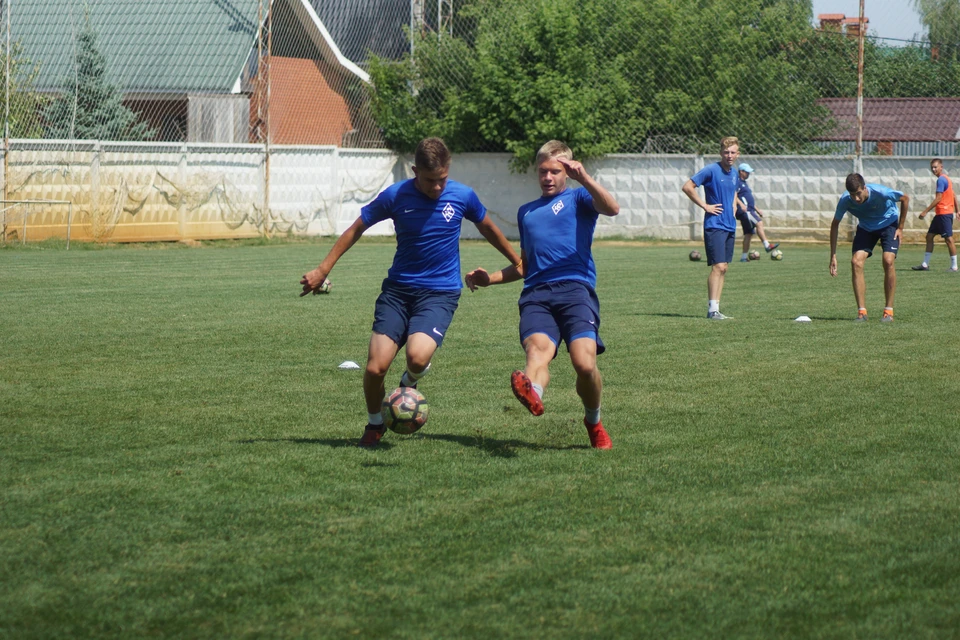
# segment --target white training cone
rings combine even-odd
[[[341,363],[338,368],[342,370],[353,370],[360,369],[360,366],[355,362],[348,360]]]
[[[811,322],[811,318],[810,317],[805,315],[801,315],[794,320],[797,322]]]

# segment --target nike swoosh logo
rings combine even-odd
[[[440,332],[436,329],[438,328],[433,328],[433,332],[437,334],[438,336],[443,337],[443,333]]]
[[[406,209],[405,208],[404,213],[408,213],[414,211],[414,209]]]

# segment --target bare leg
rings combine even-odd
[[[392,362],[399,350],[399,346],[391,338],[382,334],[374,333],[371,337],[368,354],[368,359],[363,379],[363,386],[365,401],[368,413],[379,413],[385,393],[384,386],[384,379]]]
[[[720,300],[725,278],[725,274],[729,263],[715,263],[712,267],[708,279],[708,300]]]
[[[893,308],[896,285],[896,275],[894,265],[896,254],[891,252],[883,252],[884,286],[886,303],[885,307]]]
[[[945,243],[948,249],[950,257],[952,257],[957,255],[956,247],[954,239],[951,235],[950,237],[945,238]]]
[[[524,372],[532,383],[536,384],[545,389],[550,380],[549,365],[556,353],[557,347],[547,335],[540,333],[534,333],[524,340],[523,345],[526,355],[526,364]]]
[[[858,251],[853,256],[851,261],[852,269],[852,281],[854,294],[858,309],[865,309],[865,294],[864,263],[868,256],[867,252],[863,251]]]
[[[749,252],[752,236],[752,234],[744,234],[742,244],[742,250],[744,254]]]
[[[593,338],[580,338],[575,340],[569,345],[569,349],[572,363],[577,375],[576,390],[586,409],[594,409],[599,408],[601,403],[602,379],[597,366],[597,344]]]
[[[934,238],[935,238],[934,234],[928,233],[926,236],[926,244],[925,251],[928,253],[932,253],[934,250]]]
[[[763,222],[759,221],[756,225],[756,233],[765,246],[768,242],[763,226]]]
[[[420,332],[409,335],[406,347],[406,365],[408,370],[414,374],[419,374],[423,372],[430,363],[438,347],[433,338],[428,334]]]

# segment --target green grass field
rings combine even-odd
[[[599,361],[606,382],[602,416],[616,448],[604,453],[589,449],[566,351],[554,362],[544,417],[529,416],[510,394],[509,373],[524,363],[517,337],[517,284],[464,294],[457,316],[421,390],[431,400],[431,420],[419,435],[388,435],[376,452],[353,447],[365,424],[360,372],[336,369],[343,360],[365,361],[374,300],[393,253],[391,242],[358,243],[333,271],[333,294],[299,299],[299,277],[319,262],[331,242],[157,250],[135,246],[100,250],[10,247],[0,259],[0,637],[275,637],[518,638],[708,637],[960,638],[960,402],[957,395],[960,318],[960,275],[945,273],[946,251],[938,244],[931,273],[910,272],[923,248],[907,247],[899,259],[896,323],[881,326],[882,274],[877,257],[866,265],[870,323],[857,326],[849,276],[849,243],[841,246],[841,276],[829,278],[826,247],[785,247],[785,261],[731,265],[722,301],[729,323],[706,322],[706,264],[687,261],[688,246],[596,244],[606,353]],[[465,243],[463,267],[498,267],[503,260],[485,244]]]

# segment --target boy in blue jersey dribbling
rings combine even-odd
[[[301,296],[320,293],[327,276],[341,256],[356,243],[367,228],[386,219],[393,219],[397,240],[397,251],[376,303],[374,320],[363,382],[364,397],[368,413],[368,424],[358,445],[365,447],[376,447],[385,432],[381,414],[381,404],[385,394],[384,379],[392,362],[402,346],[406,345],[406,368],[399,385],[414,387],[427,372],[436,349],[440,347],[458,305],[461,289],[459,243],[462,219],[474,223],[481,235],[514,265],[521,260],[497,226],[486,214],[486,209],[470,187],[448,179],[451,156],[444,142],[436,137],[420,141],[415,153],[414,178],[393,184],[378,195],[374,201],[362,208],[360,217],[341,235],[319,266],[303,276]]]
[[[519,301],[520,315],[519,335],[527,357],[524,371],[513,371],[510,384],[518,400],[535,416],[544,414],[543,393],[549,381],[549,364],[556,357],[561,340],[566,343],[576,375],[576,390],[585,408],[584,422],[592,448],[611,449],[613,444],[600,419],[602,381],[596,357],[606,349],[599,337],[599,302],[595,291],[596,269],[591,250],[594,231],[599,215],[616,216],[620,207],[612,195],[590,176],[565,143],[554,140],[542,146],[535,161],[542,197],[519,208],[518,217],[521,246],[521,262],[491,274],[479,268],[467,274],[466,283],[470,289],[525,279]],[[568,176],[584,186],[574,189],[567,189]]]
[[[855,298],[858,308],[857,322],[866,322],[867,310],[865,304],[865,283],[863,269],[866,259],[871,256],[877,243],[881,243],[884,274],[885,304],[881,322],[893,322],[893,307],[896,284],[896,277],[894,265],[908,211],[909,197],[903,193],[878,184],[867,184],[859,173],[851,173],[846,177],[845,186],[847,191],[839,200],[830,232],[830,255],[829,272],[832,277],[837,276],[837,264],[836,253],[840,223],[847,211],[857,217],[858,224],[852,246],[852,281]]]
[[[682,190],[694,204],[704,210],[703,233],[707,262],[711,269],[708,278],[708,303],[707,318],[713,320],[733,319],[720,313],[720,299],[728,266],[734,255],[736,224],[736,202],[740,179],[735,163],[739,156],[738,138],[730,136],[722,139],[720,143],[721,161],[706,166],[684,184]],[[700,198],[697,188],[703,186],[705,198]]]

